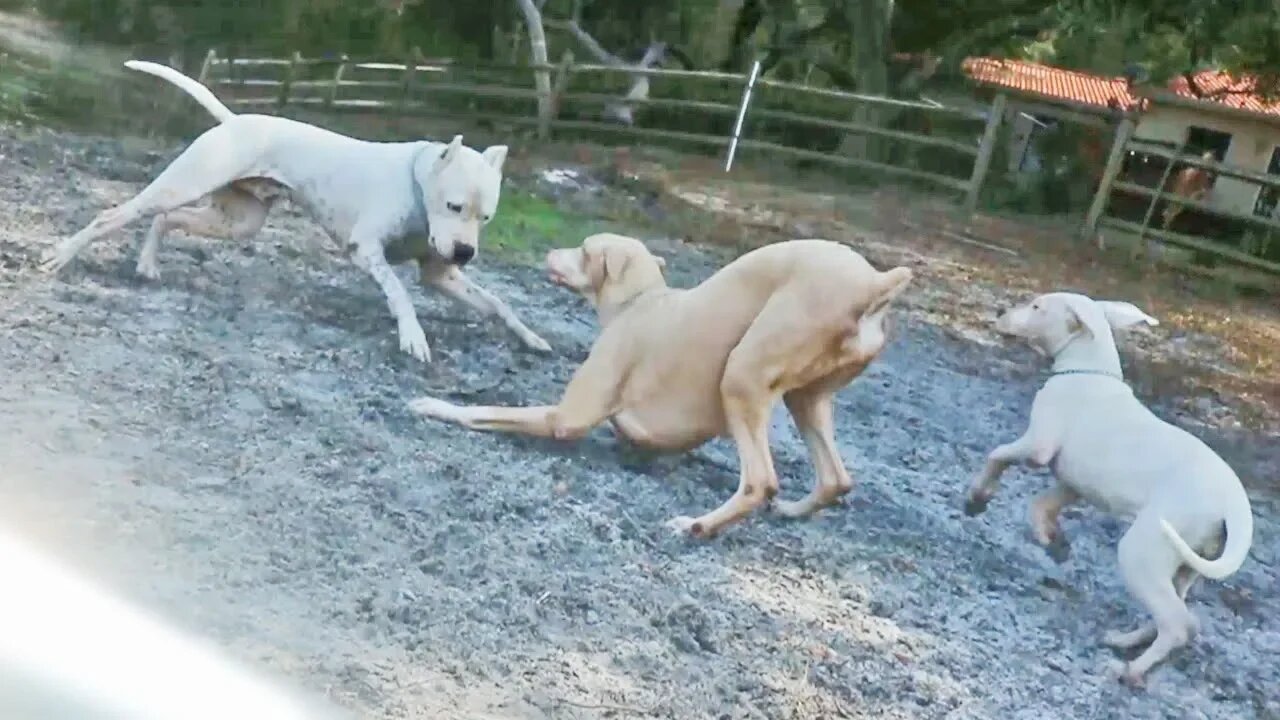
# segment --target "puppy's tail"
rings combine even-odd
[[[195,80],[170,67],[146,61],[131,60],[124,63],[127,68],[159,77],[177,86],[198,102],[220,123],[224,122],[236,115],[224,104],[206,87]]]
[[[1166,537],[1174,547],[1186,565],[1199,574],[1212,579],[1222,579],[1237,571],[1246,558],[1252,542],[1253,526],[1253,517],[1247,496],[1241,490],[1228,509],[1225,519],[1227,538],[1221,555],[1217,560],[1209,561],[1199,555],[1182,539],[1173,526],[1164,519],[1160,518],[1161,529]]]

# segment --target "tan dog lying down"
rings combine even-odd
[[[740,480],[737,492],[719,508],[698,518],[678,517],[667,523],[675,531],[708,538],[775,497],[779,487],[769,448],[768,421],[773,404],[781,395],[806,443],[815,466],[817,483],[805,499],[773,504],[781,515],[800,518],[833,503],[853,488],[834,439],[832,394],[854,380],[886,343],[885,318],[890,301],[903,290],[913,275],[906,267],[880,273],[850,247],[824,240],[797,240],[765,246],[741,256],[692,290],[667,287],[662,272],[664,263],[634,238],[602,233],[586,238],[580,248],[552,250],[546,260],[551,281],[580,292],[597,310],[602,331],[584,364],[575,372],[558,405],[531,407],[463,407],[425,396],[409,403],[412,411],[479,430],[513,432],[562,439],[580,438],[605,419],[629,441],[654,450],[684,451],[727,433],[739,449]]]

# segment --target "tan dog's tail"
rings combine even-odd
[[[1228,509],[1225,519],[1227,538],[1221,555],[1218,559],[1211,561],[1204,559],[1183,540],[1172,525],[1160,517],[1161,529],[1181,557],[1184,563],[1196,572],[1211,579],[1222,579],[1237,571],[1246,558],[1252,542],[1253,528],[1253,518],[1247,497],[1242,490]]]
[[[864,318],[874,318],[885,311],[892,300],[896,298],[913,278],[913,273],[909,268],[900,266],[878,274],[877,280],[879,287],[871,303],[864,312]]]
[[[212,91],[195,80],[170,67],[146,61],[131,60],[125,62],[125,67],[159,77],[177,86],[198,102],[220,123],[224,122],[236,115],[214,95]]]

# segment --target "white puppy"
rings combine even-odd
[[[1143,322],[1154,325],[1158,322],[1130,303],[1097,301],[1076,293],[1049,293],[1002,314],[996,322],[997,331],[1020,338],[1053,361],[1051,375],[1033,401],[1028,428],[1020,438],[991,451],[984,470],[971,487],[965,509],[970,516],[982,512],[999,485],[1000,474],[1013,463],[1050,467],[1058,484],[1032,501],[1032,528],[1038,541],[1048,547],[1060,536],[1057,519],[1062,508],[1081,499],[1134,521],[1119,543],[1118,560],[1126,588],[1152,614],[1154,622],[1128,632],[1109,632],[1103,641],[1114,648],[1129,649],[1151,641],[1146,651],[1123,667],[1122,680],[1140,686],[1147,671],[1195,635],[1199,623],[1185,605],[1186,592],[1199,574],[1218,580],[1235,572],[1244,562],[1252,542],[1253,522],[1250,503],[1237,475],[1213,450],[1189,433],[1155,416],[1138,400],[1122,378],[1120,362],[1112,332]],[[1220,557],[1211,561],[1197,553]]]
[[[259,232],[275,199],[285,193],[307,210],[326,232],[349,251],[354,262],[378,282],[397,322],[401,349],[424,361],[430,360],[430,349],[407,292],[388,262],[418,261],[422,282],[486,314],[497,316],[532,349],[549,350],[549,345],[520,321],[505,303],[466,277],[460,269],[477,254],[480,228],[491,220],[498,206],[506,145],[496,145],[479,152],[462,144],[460,134],[447,144],[424,141],[385,143],[363,141],[283,117],[233,113],[206,87],[170,67],[131,60],[125,66],[168,80],[191,96],[220,122],[204,133],[133,199],[98,215],[89,225],[62,243],[43,267],[52,272],[62,268],[92,241],[147,215],[157,215],[139,254],[137,273],[150,279],[159,278],[156,253],[162,237],[173,228],[211,237],[247,240]]]

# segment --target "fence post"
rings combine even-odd
[[[996,96],[991,106],[969,183],[964,207],[966,212],[971,214],[976,211],[981,191],[988,172],[1007,105],[1007,97],[1003,92]]]
[[[1089,239],[1096,237],[1098,223],[1109,201],[1112,186],[1122,165],[1127,145],[1137,125],[1132,117],[1126,116],[1119,125],[1097,190],[1089,208],[1081,233],[1082,238]]]
[[[759,73],[761,63],[758,58],[753,63],[750,73],[747,79],[726,158],[725,173],[729,173],[734,160],[742,128],[751,99],[754,86]]]
[[[295,79],[297,68],[302,59],[300,53],[296,51],[292,55],[283,80],[277,102],[278,110],[282,111],[288,104],[293,83]]]
[[[205,57],[202,63],[196,80],[201,84],[208,85],[208,78],[213,64],[217,61],[216,50],[211,47],[207,52]]]
[[[402,95],[400,103],[400,113],[406,113],[413,90],[416,71],[417,67],[422,56],[420,48],[415,45],[411,50],[405,64],[405,71],[402,83]]]
[[[1156,192],[1152,196],[1139,230],[1137,243],[1131,254],[1136,258],[1144,258],[1146,254],[1146,243],[1145,238],[1156,207],[1159,202],[1176,163],[1185,152],[1186,143],[1185,138],[1178,148],[1176,154],[1169,158],[1165,168],[1156,187]]]
[[[326,108],[331,108],[337,100],[340,86],[348,64],[349,57],[345,53],[340,56],[340,61],[335,71],[331,86],[329,95],[326,101]]]
[[[559,116],[560,105],[562,97],[567,90],[570,79],[574,57],[571,50],[566,49],[562,54],[552,85],[552,96],[549,105],[548,117],[545,119],[547,135],[544,137],[549,137],[550,126]]]

